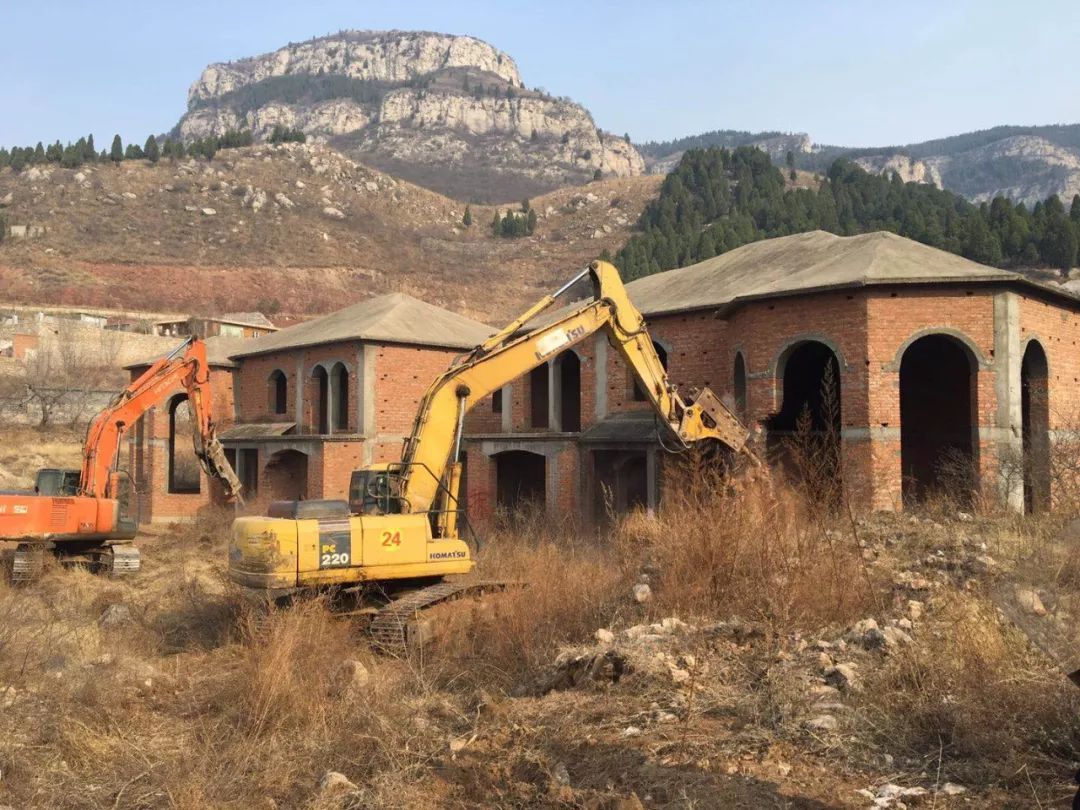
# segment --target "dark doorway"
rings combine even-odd
[[[168,492],[180,494],[195,494],[201,491],[201,467],[194,445],[194,436],[195,426],[186,395],[180,395],[171,400],[168,407],[169,421],[168,456]]]
[[[645,451],[619,450],[598,450],[591,452],[594,487],[593,517],[598,523],[605,524],[615,517],[631,511],[635,508],[644,508],[648,506],[648,463]]]
[[[507,451],[495,455],[497,486],[496,484],[497,503],[506,509],[513,511],[532,506],[543,507],[545,503],[546,487],[546,461],[545,456],[525,451]]]
[[[280,370],[274,370],[271,374],[268,381],[268,397],[269,411],[274,414],[279,415],[287,414],[287,376]]]
[[[546,363],[533,369],[529,374],[530,406],[530,428],[536,430],[546,430],[549,426],[549,370]]]
[[[782,400],[780,410],[767,421],[767,450],[770,456],[786,467],[791,474],[801,481],[815,487],[814,496],[836,497],[840,494],[841,454],[841,391],[839,362],[833,350],[820,341],[806,341],[791,348],[778,364],[777,374],[782,376]]]
[[[267,464],[264,475],[269,496],[272,500],[301,500],[307,498],[308,466],[308,457],[304,453],[294,450],[282,450],[273,454]]]
[[[900,367],[900,401],[902,492],[905,503],[917,502],[932,494],[939,493],[969,501],[977,482],[974,437],[974,417],[976,398],[975,363],[968,349],[952,336],[937,334],[919,338],[905,350]]]
[[[1044,512],[1050,508],[1051,475],[1049,431],[1048,364],[1045,352],[1037,341],[1031,339],[1023,355],[1021,370],[1022,424],[1023,448],[1023,477],[1025,512],[1030,513]]]
[[[556,359],[556,372],[559,383],[559,403],[560,431],[565,432],[576,433],[581,431],[581,362],[574,351],[566,351]]]
[[[332,424],[334,430],[344,432],[348,431],[349,423],[349,399],[350,375],[344,364],[338,362],[333,368],[331,374],[333,385]]]
[[[647,393],[642,387],[633,369],[630,369],[632,394],[632,400],[643,402],[648,401]],[[665,373],[668,369],[669,361],[667,350],[655,340],[651,342]]]
[[[310,420],[311,425],[320,435],[329,433],[329,412],[328,405],[329,383],[329,376],[325,368],[321,366],[316,366],[311,373],[314,383],[311,405],[313,411]]]

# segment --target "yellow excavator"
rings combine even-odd
[[[463,521],[458,498],[462,467],[459,459],[465,415],[473,405],[561,352],[602,331],[633,372],[676,444],[683,447],[702,440],[716,440],[736,452],[746,450],[747,430],[708,388],[692,393],[692,402],[683,399],[669,380],[648,333],[643,316],[632,303],[614,266],[599,260],[455,362],[431,384],[420,403],[411,433],[405,440],[401,460],[352,472],[348,500],[276,501],[265,516],[241,516],[234,523],[229,549],[229,579],[271,600],[304,590],[334,587],[376,595],[382,600],[369,628],[376,640],[388,645],[406,644],[409,622],[419,610],[459,596],[484,590],[484,584],[447,581],[446,576],[467,574],[475,566],[471,550],[458,531]],[[585,278],[592,282],[592,297],[549,314],[544,324],[528,329],[528,324],[554,305],[557,299]]]

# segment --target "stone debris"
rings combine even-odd
[[[276,203],[287,210],[291,209],[295,207],[295,203],[288,197],[284,194],[279,192],[276,193],[274,198]]]
[[[1017,587],[1015,591],[1016,601],[1020,608],[1027,613],[1037,616],[1045,616],[1047,612],[1045,607],[1040,597],[1036,591],[1027,588]]]
[[[363,693],[370,681],[370,672],[361,662],[354,659],[343,660],[335,675],[331,689],[332,694],[339,699],[348,700],[355,700]]]
[[[824,674],[825,683],[836,688],[841,692],[852,691],[857,691],[861,688],[855,666],[852,664],[843,663],[835,665],[827,670]]]
[[[960,785],[951,782],[947,782],[940,788],[939,792],[947,796],[957,796],[967,792],[966,788]]]
[[[651,587],[645,583],[638,583],[633,586],[633,596],[636,602],[643,604],[650,602],[653,597]]]
[[[345,220],[345,214],[339,209],[335,207],[327,205],[322,210],[322,212],[326,217],[337,220]]]
[[[810,729],[818,731],[834,731],[838,729],[839,725],[838,720],[832,715],[824,714],[816,717],[806,722],[806,726]]]
[[[121,603],[117,603],[108,606],[99,617],[98,622],[99,626],[103,628],[110,628],[125,624],[131,621],[132,617],[130,608],[126,605]]]
[[[335,771],[327,771],[321,778],[319,782],[319,789],[321,793],[354,792],[358,790],[357,786],[342,773]]]
[[[0,710],[5,710],[11,708],[15,703],[17,695],[17,691],[15,687],[11,686],[0,686]]]
[[[608,645],[614,643],[615,635],[608,629],[601,628],[596,630],[594,635],[597,642],[601,644]]]
[[[641,736],[642,732],[642,729],[636,726],[631,725],[624,729],[622,733],[622,737],[634,737]]]
[[[205,216],[215,216],[218,212],[213,208],[205,207],[201,209],[201,213]]]

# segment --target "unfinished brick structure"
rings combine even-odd
[[[745,421],[761,451],[776,455],[801,419],[816,435],[836,442],[843,486],[858,510],[898,510],[942,485],[944,460],[967,473],[982,492],[999,496],[1015,509],[1039,509],[1051,501],[1048,452],[1055,433],[1072,426],[1072,401],[1080,390],[1080,300],[1067,290],[975,263],[885,232],[844,238],[817,231],[754,243],[696,265],[636,280],[628,285],[673,381],[684,391],[705,384],[724,397]],[[378,297],[313,321],[253,340],[211,339],[219,422],[229,425],[222,436],[256,509],[272,497],[342,497],[353,469],[367,463],[397,459],[424,390],[456,354],[484,340],[489,327],[402,295]],[[466,421],[464,488],[470,519],[481,524],[500,504],[512,508],[531,500],[553,511],[596,521],[610,507],[618,511],[659,504],[668,436],[658,436],[651,407],[604,336],[593,336],[475,405]],[[170,520],[189,516],[216,497],[204,479],[196,492],[177,489],[175,398],[132,432],[132,465],[143,493],[143,519]]]
[[[837,437],[844,487],[859,509],[893,510],[936,489],[944,473],[942,462],[969,470],[980,490],[998,494],[1015,509],[1038,508],[1049,501],[1048,448],[1053,432],[1065,426],[1078,385],[1080,303],[1071,293],[882,232],[844,238],[818,232],[758,242],[701,263],[629,283],[631,297],[647,317],[652,336],[674,382],[684,390],[705,384],[724,396],[756,434],[759,446],[775,451],[806,411],[817,435]],[[646,403],[640,401],[626,368],[601,336],[574,347],[479,405],[468,422],[467,456],[470,515],[480,521],[500,504],[512,507],[530,498],[561,514],[602,515],[604,490],[615,509],[656,505],[661,491],[662,448]]]
[[[214,411],[228,455],[244,486],[249,507],[258,508],[273,498],[345,498],[351,471],[367,463],[398,459],[403,439],[410,430],[420,398],[436,375],[449,365],[454,356],[482,341],[492,330],[479,323],[400,293],[374,298],[317,319],[255,339],[207,339],[215,394]],[[222,498],[216,484],[200,474],[191,475],[191,462],[179,451],[189,440],[176,408],[184,401],[179,389],[163,406],[148,413],[130,434],[131,466],[140,494],[140,517],[144,522],[182,520],[194,516],[201,508]],[[146,366],[131,367],[135,375]]]

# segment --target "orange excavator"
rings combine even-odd
[[[138,528],[137,516],[130,513],[135,493],[132,479],[119,466],[122,437],[146,411],[163,401],[178,384],[184,387],[192,417],[195,452],[205,472],[223,482],[228,499],[241,502],[241,484],[227,459],[213,421],[209,369],[204,342],[193,336],[158,361],[114,398],[88,425],[81,470],[39,469],[33,491],[22,492],[0,491],[0,540],[17,541],[12,572],[15,581],[32,579],[40,570],[47,552],[55,555],[63,561],[86,565],[93,569],[114,574],[133,574],[140,566],[139,552],[132,543]]]

